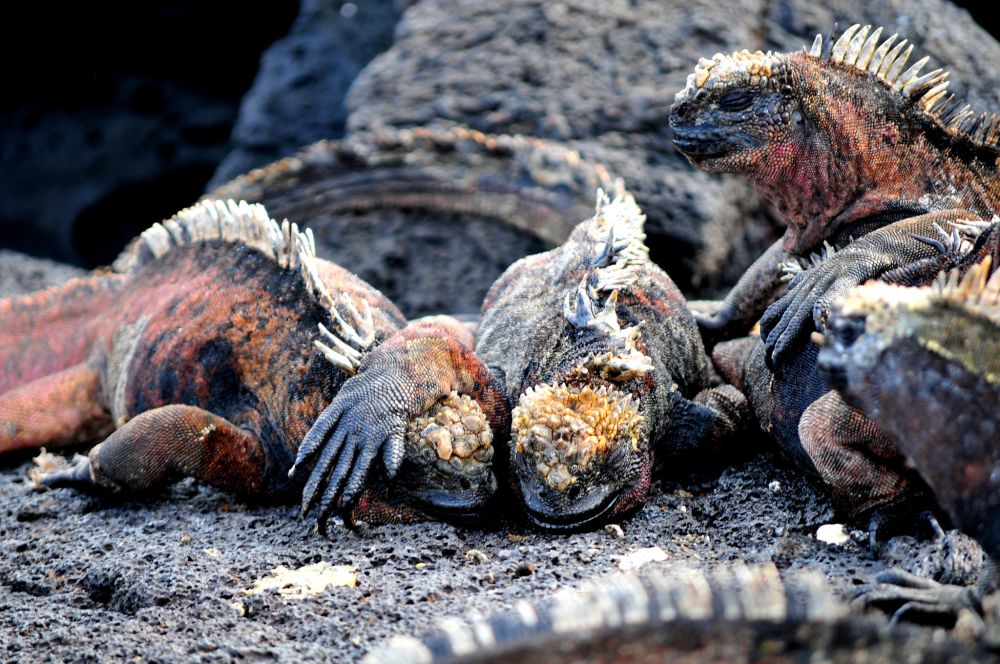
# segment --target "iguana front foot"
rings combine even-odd
[[[970,245],[957,231],[953,224],[972,219],[976,216],[963,210],[948,210],[921,215],[892,223],[850,243],[845,249],[826,255],[819,264],[796,275],[789,284],[787,294],[768,307],[761,319],[761,334],[765,344],[766,356],[773,365],[781,361],[801,336],[815,330],[826,331],[834,302],[853,288],[873,279],[906,285],[929,283],[941,270],[949,268]]]
[[[410,324],[370,353],[305,436],[290,476],[315,458],[302,495],[302,515],[315,511],[321,533],[336,510],[349,525],[362,516],[354,508],[363,491],[386,478],[395,478],[393,492],[407,495],[408,500],[422,509],[446,518],[455,514],[465,516],[484,509],[497,486],[491,470],[493,435],[506,433],[509,423],[509,409],[494,379],[471,351],[472,338],[466,327],[452,319],[432,318]],[[376,459],[381,455],[384,477],[369,476]]]

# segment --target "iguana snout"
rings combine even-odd
[[[405,458],[395,478],[375,481],[352,512],[352,519],[372,524],[417,521],[432,518],[453,521],[477,521],[488,513],[498,484],[492,470],[493,434],[487,415],[472,397],[452,391],[408,422],[405,435]]]
[[[634,396],[614,386],[598,386],[561,383],[557,385],[544,384],[529,388],[520,398],[512,416],[513,458],[518,486],[530,519],[541,527],[558,529],[582,527],[597,517],[607,517],[631,506],[619,500],[642,474],[637,469],[640,453],[643,417]]]

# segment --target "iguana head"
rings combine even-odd
[[[860,387],[870,381],[870,374],[882,360],[885,353],[897,352],[905,343],[927,356],[935,356],[966,372],[1000,388],[1000,272],[987,281],[992,261],[988,256],[984,261],[972,267],[964,278],[959,279],[957,270],[942,276],[931,286],[916,288],[873,282],[853,289],[835,303],[827,339],[818,359],[818,364],[838,387]]]
[[[580,529],[607,521],[640,505],[648,487],[651,460],[638,401],[627,390],[600,380],[537,385],[522,394],[512,415],[513,471],[526,513],[534,525],[549,530]]]
[[[429,518],[463,523],[477,521],[489,513],[497,484],[492,467],[494,451],[491,423],[479,404],[469,396],[453,392],[433,403],[425,412],[408,421],[405,437],[405,458],[396,476],[392,479],[380,478],[363,494],[352,514],[354,520],[374,524],[397,522],[423,521]]]
[[[939,70],[919,75],[927,57],[906,68],[912,48],[894,35],[882,41],[882,30],[854,25],[836,40],[818,36],[810,50],[790,54],[741,51],[700,60],[684,89],[676,95],[671,114],[675,145],[694,165],[709,172],[741,174],[749,179],[788,220],[785,249],[799,254],[816,247],[839,228],[860,218],[902,210],[917,213],[939,206],[979,209],[984,201],[969,199],[962,189],[970,174],[961,159],[975,159],[977,151],[993,153],[985,162],[992,170],[1000,124],[960,108],[946,95],[947,73]],[[966,149],[950,149],[961,142]]]
[[[641,506],[648,489],[652,457],[640,401],[655,371],[637,324],[629,325],[619,313],[619,297],[635,289],[639,274],[649,257],[643,239],[643,216],[632,197],[620,191],[614,202],[599,194],[596,217],[578,227],[569,243],[575,253],[564,261],[579,283],[563,295],[562,317],[554,324],[562,330],[550,354],[538,360],[545,368],[537,375],[545,379],[528,387],[517,398],[511,421],[512,475],[529,520],[545,529],[578,529],[600,523]]]

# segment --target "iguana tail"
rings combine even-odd
[[[127,275],[110,274],[73,279],[63,284],[29,294],[0,299],[0,394],[41,377],[55,373],[85,361],[93,353],[95,340],[108,322],[104,316],[121,295]]]
[[[579,221],[592,215],[594,191],[598,188],[613,189],[615,180],[604,166],[582,159],[578,152],[541,139],[508,135],[490,135],[464,128],[414,128],[355,135],[341,141],[322,141],[307,147],[294,157],[286,158],[238,178],[207,194],[206,198],[244,200],[263,203],[275,219],[290,218],[309,226],[337,215],[382,208],[413,209],[474,215],[497,220],[553,246],[563,242]]]
[[[904,625],[890,631],[877,617],[852,615],[845,604],[834,596],[823,578],[813,572],[799,572],[782,581],[773,565],[754,567],[738,565],[706,572],[681,567],[671,572],[659,569],[613,574],[586,583],[577,590],[561,589],[544,603],[519,602],[512,611],[481,618],[441,618],[437,629],[420,638],[396,637],[368,652],[363,664],[532,664],[557,661],[597,664],[653,662],[704,662],[823,661],[827,662],[896,661],[905,653],[919,653],[916,662],[991,661],[994,655],[976,646]]]

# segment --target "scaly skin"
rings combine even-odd
[[[784,54],[742,52],[701,61],[674,103],[671,120],[676,146],[697,167],[710,172],[744,174],[789,223],[781,245],[786,255],[800,257],[820,248],[822,241],[836,237],[840,246],[878,228],[933,212],[953,211],[962,218],[987,218],[1000,209],[1000,178],[997,167],[1000,122],[960,111],[960,105],[944,94],[947,74],[936,71],[919,78],[919,67],[903,70],[910,52],[879,47],[880,32],[853,26],[836,42],[818,37],[810,51]],[[705,327],[749,327],[763,311],[755,290],[780,278],[780,261],[769,251],[765,260],[751,268],[753,288],[733,291],[714,317],[701,317]],[[868,270],[856,277],[864,281],[927,254],[908,230],[893,240],[893,253],[899,256],[895,266]],[[769,353],[776,361],[803,330],[801,321],[791,330],[779,330],[774,338],[766,338]],[[765,321],[782,318],[788,305],[774,309]],[[895,36],[881,43],[896,47]],[[806,307],[809,314],[819,292]],[[805,305],[798,302],[790,317]]]
[[[300,443],[316,418],[371,349],[409,330],[401,314],[386,298],[349,272],[315,256],[310,238],[293,225],[273,223],[262,207],[214,201],[200,203],[142,234],[115,262],[119,272],[83,278],[36,294],[0,300],[0,452],[67,445],[107,437],[74,467],[41,477],[44,486],[70,486],[99,491],[147,493],[185,475],[241,495],[286,498],[299,488],[287,475]],[[367,497],[366,508],[386,519],[437,506],[417,474],[411,473],[391,488],[376,485]],[[478,459],[437,479],[436,491],[450,482],[459,494],[471,493],[484,502],[495,481]],[[424,465],[416,435],[406,451]],[[485,422],[480,409],[467,404],[471,416]],[[451,405],[427,404],[432,416]]]
[[[300,460],[321,453],[327,464],[318,463],[307,489],[306,507],[321,493],[319,519],[326,520],[333,505],[348,508],[376,456],[391,458],[400,450],[399,427],[385,421],[384,412],[409,412],[442,393],[437,383],[460,365],[475,367],[474,380],[495,383],[512,406],[508,475],[513,489],[532,523],[541,528],[561,530],[590,527],[635,511],[646,499],[655,460],[673,453],[689,452],[724,438],[740,427],[746,400],[730,386],[713,387],[709,367],[697,330],[681,295],[665,273],[649,261],[642,231],[643,218],[631,197],[623,194],[612,203],[603,198],[593,219],[581,223],[560,248],[517,261],[497,280],[484,301],[474,352],[464,365],[457,357],[470,348],[458,324],[435,342],[451,350],[444,366],[383,358],[378,371],[361,369],[331,404],[332,416],[322,415],[300,451]],[[335,460],[341,471],[327,474]]]
[[[749,400],[762,425],[803,466],[820,472],[843,510],[856,517],[917,495],[923,488],[885,433],[825,385],[815,366],[816,349],[807,334],[825,323],[832,300],[850,288],[872,278],[910,285],[927,284],[950,259],[942,252],[938,227],[949,233],[958,224],[991,216],[1000,206],[1000,180],[996,168],[1000,123],[962,112],[944,93],[945,74],[938,71],[919,78],[919,67],[904,69],[909,50],[895,50],[895,38],[880,43],[881,32],[853,26],[838,40],[818,38],[809,52],[785,54],[742,52],[701,61],[676,99],[671,118],[677,146],[698,167],[710,172],[733,172],[745,175],[788,220],[784,239],[757,262],[714,312],[698,317],[707,337],[731,336],[749,328],[776,293],[788,259],[801,259],[828,240],[837,251],[817,266],[800,272],[788,285],[788,293],[769,306],[761,321],[762,350],[739,354],[731,347],[717,349],[715,356],[724,374],[747,383]]]
[[[668,571],[650,566],[638,572],[612,574],[574,589],[560,589],[550,601],[519,602],[514,610],[476,619],[451,619],[441,628],[417,637],[398,636],[372,649],[362,661],[366,664],[471,664],[477,662],[529,664],[562,661],[596,664],[624,664],[652,662],[900,662],[989,662],[997,656],[981,645],[965,643],[910,626],[888,629],[883,619],[852,614],[817,574],[800,572],[781,579],[774,565],[755,567],[736,565],[717,568],[708,573],[688,568]]]
[[[818,365],[831,376],[831,382],[884,430],[921,475],[955,523],[979,541],[994,560],[1000,560],[1000,424],[996,408],[1000,401],[1000,270],[989,277],[1000,223],[994,223],[971,254],[987,253],[985,260],[970,267],[968,261],[931,287],[905,288],[875,282],[852,290],[835,304],[830,329]],[[896,576],[885,577],[903,588],[882,587],[868,596],[868,603],[903,606],[900,613],[950,613],[964,605],[982,611],[981,595],[991,588],[984,584],[976,593]],[[997,578],[987,575],[983,581],[995,584]]]

